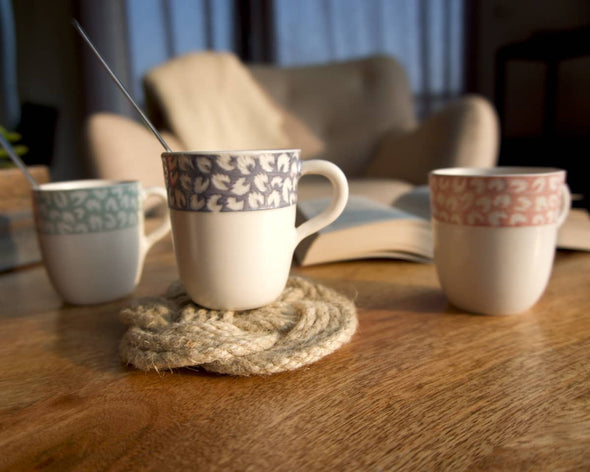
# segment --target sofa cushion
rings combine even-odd
[[[406,129],[415,125],[416,120],[410,87],[402,66],[392,57],[381,55],[361,59],[308,66],[283,68],[269,65],[251,65],[250,69],[254,76],[275,100],[302,120],[326,144],[322,157],[338,165],[348,177],[361,176],[371,161],[379,141],[384,133],[391,129]]]
[[[303,154],[316,155],[322,147],[321,141],[301,121],[279,105],[266,93],[243,64],[232,53],[200,52],[177,57],[149,71],[144,78],[144,84],[148,106],[153,116],[161,118],[160,127],[167,127],[183,144],[186,149],[204,151],[227,149],[302,148]]]
[[[92,173],[94,177],[119,180],[138,180],[145,186],[164,186],[163,168],[160,156],[164,149],[154,135],[143,125],[127,117],[111,113],[101,113],[92,114],[85,123],[85,136],[89,154]],[[183,150],[182,144],[170,133],[162,132],[162,136],[171,149],[178,151]]]

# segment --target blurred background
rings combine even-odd
[[[128,87],[136,100],[142,103],[141,78],[145,71],[169,58],[192,50],[232,50],[245,62],[295,66],[335,61],[381,53],[393,55],[403,64],[409,77],[419,114],[424,116],[461,94],[476,93],[487,97],[497,109],[502,125],[500,164],[560,166],[568,169],[570,188],[581,196],[589,193],[584,161],[590,154],[590,10],[589,0],[155,0],[0,0],[0,59],[3,77],[0,83],[0,125],[7,129],[19,131],[30,151],[23,158],[29,164],[49,164],[53,180],[87,177],[81,128],[85,117],[95,111],[109,111],[136,118],[135,114],[71,26],[71,18],[77,18],[115,72]]]

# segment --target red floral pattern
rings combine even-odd
[[[565,172],[561,171],[545,175],[483,176],[442,175],[430,174],[429,181],[431,196],[431,207],[433,218],[441,222],[472,226],[493,226],[497,227],[514,226],[531,226],[553,224],[557,221],[561,210],[563,185],[565,181]]]

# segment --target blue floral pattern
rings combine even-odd
[[[295,205],[297,196],[297,185],[301,172],[301,164],[298,151],[270,151],[261,153],[211,154],[179,153],[163,154],[164,171],[168,194],[168,201],[170,209],[203,212],[226,212],[259,210],[280,208]]]

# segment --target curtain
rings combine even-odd
[[[103,57],[139,104],[143,104],[142,78],[146,71],[171,58],[194,50],[232,50],[234,46],[234,0],[100,0],[79,0],[80,22]],[[84,47],[83,53],[85,92],[87,113],[102,110],[136,117],[136,113],[128,104],[91,52]]]
[[[233,16],[233,0],[126,0],[126,13],[128,20],[128,32],[131,72],[133,79],[133,91],[136,96],[142,96],[141,85],[141,76],[149,69],[172,57],[196,50],[232,50],[234,45]]]
[[[13,12],[12,6],[10,0],[0,0],[0,69],[2,72],[0,75],[0,125],[12,130],[17,124],[20,116],[20,107],[17,82],[16,43]]]
[[[463,92],[464,20],[464,0],[101,0],[80,0],[86,22],[97,42],[117,67],[133,96],[141,103],[143,99],[141,79],[146,71],[172,57],[194,50],[228,50],[236,52],[243,60],[273,62],[283,66],[294,66],[342,60],[379,53],[394,55],[406,69],[417,102],[419,115],[427,113]],[[100,107],[128,114],[133,113],[113,87],[98,71],[94,58],[85,58],[93,61],[85,67],[91,88],[100,93],[91,93],[90,111]],[[110,97],[105,97],[105,86]]]
[[[464,15],[464,0],[297,0],[275,0],[274,5],[275,62],[285,66],[300,65],[347,59],[379,53],[394,55],[402,64],[407,73],[420,110],[423,114],[443,104],[463,91]]]

